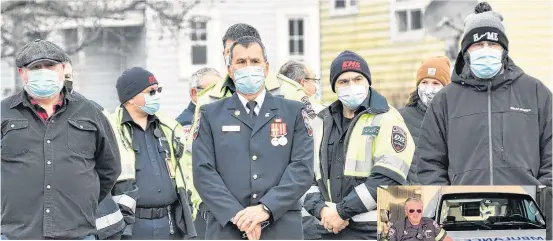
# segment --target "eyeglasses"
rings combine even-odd
[[[320,79],[321,78],[304,78],[304,80],[311,81],[313,81],[315,83],[319,83]]]
[[[155,92],[160,93],[162,92],[162,87],[158,87],[157,89],[153,89],[147,92],[145,93],[147,93],[151,96],[153,96],[157,93]]]
[[[418,213],[422,213],[422,209],[415,209],[417,210],[413,209],[411,209],[410,208],[409,213],[414,213],[416,211]]]

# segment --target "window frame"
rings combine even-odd
[[[192,17],[189,21],[190,27],[190,31],[189,36],[187,36],[190,43],[190,65],[197,67],[202,66],[206,66],[209,62],[208,44],[209,40],[208,29],[209,20],[201,17]],[[205,63],[194,63],[194,54],[193,48],[200,46],[205,47]],[[204,22],[205,24],[204,28],[199,28],[201,27],[197,26]],[[205,39],[201,39],[201,34],[205,34]],[[192,40],[192,36],[196,36],[196,40]]]
[[[420,0],[390,0],[390,38],[392,42],[415,42],[423,40],[425,35],[425,27],[423,21],[424,12],[425,8],[425,2]],[[421,29],[412,30],[411,26],[412,24],[412,12],[420,9],[421,19]],[[406,21],[407,29],[404,33],[399,31],[399,25],[396,13],[402,11],[406,11]]]
[[[299,60],[304,60],[306,56],[306,19],[303,17],[298,16],[294,17],[287,17],[288,24],[287,22],[288,29],[287,34],[287,54],[290,59]],[[297,31],[290,35],[290,24],[293,20]],[[290,50],[291,46],[290,45],[291,41],[294,41],[294,44],[298,44],[294,50],[297,52],[291,52]],[[299,28],[298,22],[301,20],[302,26],[302,34],[300,35],[298,30]],[[299,53],[300,46],[299,41],[303,40],[302,45],[303,43],[303,53]]]
[[[333,17],[340,16],[344,16],[355,15],[359,13],[359,8],[360,0],[342,0],[345,1],[345,7],[342,9],[337,9],[335,6],[335,2],[338,0],[330,0],[329,2],[330,16],[335,16]],[[357,3],[354,5],[352,5],[352,1],[353,2]]]

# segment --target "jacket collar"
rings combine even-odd
[[[195,104],[191,101],[190,101],[188,106],[187,109],[188,110],[192,112],[193,113],[194,113],[196,108],[196,104]]]

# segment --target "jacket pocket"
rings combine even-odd
[[[92,121],[84,119],[68,119],[69,126],[68,129],[68,148],[74,153],[80,156],[84,157],[88,159],[94,158],[94,154],[96,150],[96,138],[98,130],[96,126]]]
[[[28,120],[22,119],[17,120],[5,120],[2,124],[1,150],[2,160],[9,160],[25,153],[29,152],[29,145],[26,145],[26,137],[29,136],[29,131]]]

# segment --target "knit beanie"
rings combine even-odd
[[[487,41],[499,43],[505,50],[508,50],[508,41],[503,23],[502,24],[503,19],[502,15],[492,10],[491,6],[486,2],[480,2],[475,8],[475,13],[469,15],[465,18],[464,25],[464,31],[461,45],[462,49],[460,53],[464,53],[472,44],[483,41]]]
[[[435,56],[437,57],[432,57],[422,62],[420,67],[417,72],[417,79],[416,85],[418,86],[422,80],[422,79],[427,78],[432,78],[437,80],[445,86],[450,83],[451,79],[451,66],[449,58],[444,56]]]
[[[342,73],[347,72],[357,72],[365,76],[369,83],[369,85],[372,85],[371,76],[370,71],[368,65],[364,59],[360,56],[352,51],[346,50],[338,55],[331,64],[330,75],[330,81],[331,87],[333,92],[335,92],[335,84],[338,78]]]
[[[138,67],[134,67],[123,72],[121,76],[117,80],[116,87],[121,105],[123,104],[138,94],[151,85],[158,84],[157,80],[152,73],[142,68]]]

